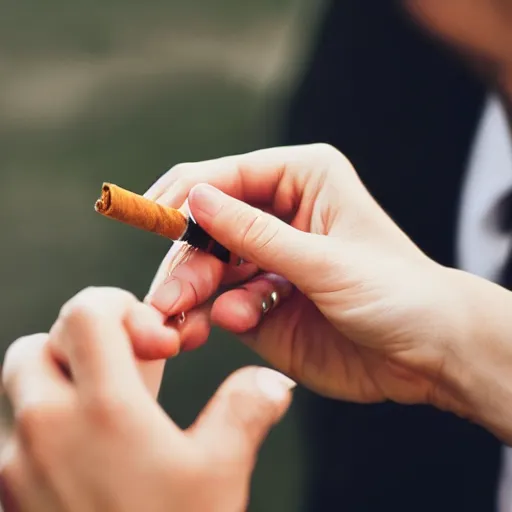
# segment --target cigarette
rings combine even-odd
[[[160,205],[141,196],[110,183],[104,183],[102,188],[101,197],[95,202],[95,210],[105,216],[143,230],[154,233],[172,240],[179,240],[186,231],[188,220],[180,211]]]
[[[137,194],[110,183],[104,183],[101,192],[101,197],[95,202],[95,210],[102,215],[142,230],[154,233],[174,241],[185,242],[193,248],[212,254],[225,263],[240,264],[242,260],[233,256],[229,251],[209,236],[195,221],[191,216],[187,216],[180,211],[154,202]]]

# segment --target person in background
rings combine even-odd
[[[6,354],[2,375],[3,385],[13,405],[15,422],[10,448],[2,453],[0,472],[3,504],[10,510],[45,512],[171,510],[236,512],[247,509],[249,485],[259,446],[271,426],[286,412],[294,382],[274,370],[249,368],[235,373],[220,389],[191,428],[181,431],[155,402],[160,369],[148,361],[173,356],[181,348],[190,349],[206,341],[210,321],[240,334],[244,341],[271,364],[322,395],[362,403],[428,404],[479,424],[507,443],[512,443],[512,321],[512,293],[481,278],[440,265],[424,254],[397,226],[373,199],[346,158],[328,144],[267,150],[208,162],[183,165],[167,174],[147,195],[179,205],[187,198],[194,218],[213,238],[248,262],[237,270],[204,253],[196,253],[167,276],[160,272],[144,304],[122,289],[88,288],[64,304],[50,332],[22,338],[13,343]],[[186,324],[169,324],[168,317],[187,310]],[[231,281],[230,288],[216,295],[222,282]],[[413,511],[424,499],[418,495],[410,505]],[[368,492],[380,482],[367,479]],[[344,509],[342,495],[333,507]]]
[[[323,22],[302,79],[290,104],[283,145],[328,142],[346,154],[377,201],[424,252],[442,265],[458,267],[510,287],[512,283],[510,264],[512,234],[501,211],[512,188],[512,145],[510,127],[512,88],[512,2],[508,0],[329,0]],[[302,406],[309,457],[309,481],[306,511],[382,511],[491,511],[508,512],[512,510],[512,453],[483,429],[428,406],[407,407],[394,404],[366,406],[309,395]]]

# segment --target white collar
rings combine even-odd
[[[511,237],[496,232],[496,208],[502,196],[512,189],[512,138],[505,108],[498,96],[492,95],[487,100],[475,137],[471,153],[461,200],[457,246],[459,267],[470,272],[495,281],[512,246]]]

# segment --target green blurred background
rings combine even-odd
[[[188,0],[184,2],[177,0],[0,0],[0,194],[2,305],[1,349],[20,335],[48,329],[62,302],[87,285],[121,286],[143,297],[169,244],[164,240],[100,218],[92,210],[102,182],[110,181],[142,193],[157,177],[178,162],[201,160],[270,146],[277,142],[287,99],[301,72],[322,4],[317,0]],[[227,334],[216,331],[206,347],[168,363],[162,397],[165,408],[183,426],[189,424],[221,381],[235,368],[259,361]],[[265,445],[256,471],[250,511],[299,511],[305,474],[300,425],[296,405]]]

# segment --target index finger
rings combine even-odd
[[[67,411],[73,404],[74,394],[69,382],[48,351],[48,334],[39,334],[21,338],[9,346],[6,353],[2,373],[2,383],[15,415],[19,415],[22,411],[48,404],[64,406]]]
[[[185,201],[191,189],[199,183],[207,183],[221,190],[231,196],[251,204],[273,204],[273,214],[285,217],[298,207],[308,182],[321,180],[323,173],[341,155],[335,149],[323,144],[305,146],[271,148],[250,153],[201,162],[181,164],[177,165],[156,182],[145,194],[150,199],[175,208],[180,207]]]
[[[87,288],[79,293],[64,305],[50,332],[49,346],[58,357],[63,355],[77,385],[93,389],[109,389],[124,390],[142,385],[128,332],[125,326],[126,315],[139,301],[128,292],[112,288]]]

